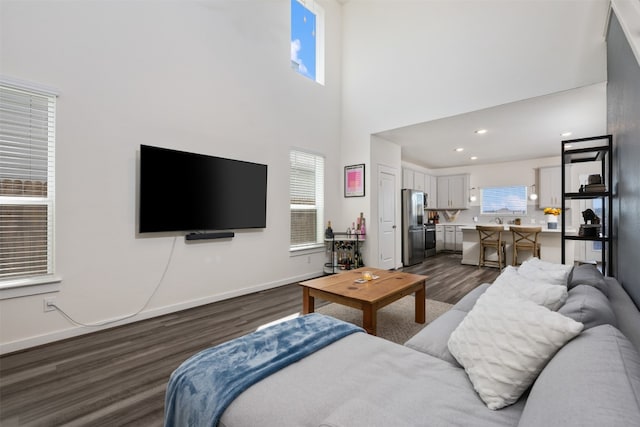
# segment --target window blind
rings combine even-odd
[[[506,187],[493,187],[481,189],[481,214],[510,215],[524,215],[527,211],[527,186],[508,186]]]
[[[0,280],[12,279],[53,274],[53,228],[54,176],[55,112],[56,95],[0,84]]]
[[[323,243],[324,203],[324,158],[314,154],[293,150],[290,153],[290,244],[290,249],[302,249]]]

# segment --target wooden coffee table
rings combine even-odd
[[[415,323],[425,323],[425,284],[426,276],[386,270],[381,270],[364,267],[346,272],[300,282],[303,289],[303,314],[314,312],[314,301],[316,297],[329,301],[355,308],[363,311],[363,327],[369,334],[376,335],[376,318],[377,310],[397,300],[415,292]],[[354,280],[362,278],[362,271],[370,271],[379,278],[363,283],[358,283]]]

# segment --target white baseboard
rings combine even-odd
[[[161,307],[150,309],[130,318],[120,321],[116,318],[99,321],[99,323],[114,322],[104,326],[92,327],[83,327],[77,326],[67,329],[14,341],[0,344],[0,355],[22,350],[46,344],[119,326],[176,312],[200,306],[277,287],[321,276],[324,272],[309,273],[304,275],[282,279],[250,287],[232,291]]]

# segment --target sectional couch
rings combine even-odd
[[[402,346],[364,333],[352,333],[261,380],[240,394],[224,411],[217,425],[227,427],[258,425],[265,426],[321,426],[325,427],[384,426],[634,426],[640,424],[640,313],[616,279],[603,277],[593,266],[568,267],[550,264],[534,259],[518,268],[507,268],[494,283],[480,286]]]

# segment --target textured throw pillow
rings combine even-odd
[[[521,264],[523,265],[527,264],[530,267],[534,267],[538,269],[549,271],[560,271],[564,272],[568,274],[573,267],[570,265],[558,263],[548,262],[550,261],[544,261],[538,258],[530,258]]]
[[[572,267],[564,264],[557,264],[544,261],[537,258],[530,258],[518,267],[518,273],[522,276],[534,280],[538,280],[557,285],[567,286],[567,279]]]
[[[544,306],[553,311],[555,311],[565,303],[568,295],[566,287],[546,283],[540,280],[536,280],[525,277],[519,274],[516,268],[508,266],[496,279],[486,292],[489,294],[501,294],[507,296],[519,296],[525,299],[530,300],[539,305]]]
[[[586,285],[579,285],[569,290],[567,299],[564,305],[558,309],[558,313],[584,324],[584,329],[586,330],[599,325],[609,324],[617,327],[617,320],[611,304],[608,298],[596,288]]]
[[[495,295],[489,295],[485,293],[478,300],[474,307],[452,334],[448,342],[448,347],[451,353],[464,368],[477,393],[490,410],[500,409],[517,401],[521,395],[534,381],[547,362],[563,345],[582,331],[584,325],[525,299]]]
[[[606,296],[608,296],[608,287],[602,274],[593,264],[582,264],[573,268],[568,279],[568,289],[571,289],[579,285],[586,285],[591,286],[599,290]]]

